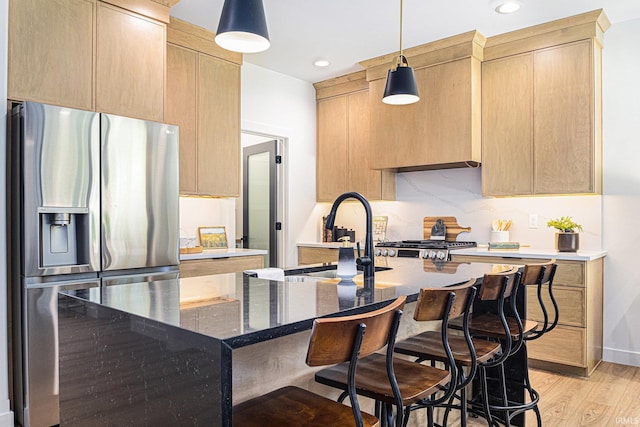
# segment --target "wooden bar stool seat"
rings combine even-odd
[[[414,362],[401,359],[395,359],[393,365],[394,371],[399,387],[402,398],[403,406],[411,405],[432,394],[439,390],[441,386],[445,385],[450,382],[451,376],[448,371],[424,365],[417,366]],[[359,364],[356,379],[356,388],[359,395],[375,399],[384,396],[389,402],[393,397],[393,392],[386,374],[386,356],[382,354],[373,354]],[[347,365],[341,364],[333,367],[325,368],[316,375],[316,381],[337,388],[342,388],[347,374]]]
[[[355,382],[356,371],[360,369],[359,362],[361,358],[368,356],[385,347],[389,341],[389,336],[395,336],[406,298],[402,296],[383,308],[366,313],[349,316],[315,319],[313,326],[306,361],[307,366],[323,366],[344,363],[348,368],[346,376],[346,392],[350,398],[351,407],[294,386],[284,387],[234,406],[232,417],[234,427],[262,427],[351,426],[363,427],[380,425],[379,418],[373,415],[362,412],[357,398]]]
[[[233,421],[234,426],[245,427],[286,426],[354,426],[354,417],[351,408],[343,404],[297,387],[288,386],[234,406]],[[372,415],[362,412],[363,426],[376,427],[380,425],[379,419]]]
[[[427,331],[418,335],[411,337],[396,344],[396,352],[425,360],[435,360],[441,362],[446,362],[446,353],[437,345],[440,340],[440,333],[437,331]],[[467,343],[463,336],[449,336],[449,342],[455,361],[458,366],[468,367],[478,362],[485,362],[490,359],[500,351],[501,347],[500,343],[481,339],[472,338],[472,342],[476,355],[476,362],[474,362],[471,352]]]
[[[471,334],[477,336],[485,336],[498,338],[504,336],[505,332],[499,316],[487,313],[472,317],[469,321],[468,327]],[[516,317],[505,317],[509,328],[510,334],[513,340],[517,340],[521,333],[527,335],[534,331],[538,326],[538,322],[531,320],[521,319],[522,328],[521,332]],[[451,327],[462,330],[462,319],[455,319],[451,321]]]
[[[447,362],[446,367],[442,369],[394,357],[395,333],[389,336],[386,354],[373,354],[359,360],[355,384],[357,394],[371,398],[376,401],[376,415],[381,414],[382,425],[390,426],[394,425],[399,426],[406,425],[411,411],[420,408],[427,408],[428,426],[434,426],[433,407],[438,404],[449,399],[455,391],[457,371],[448,341],[447,324],[451,315],[458,315],[459,304],[455,304],[457,294],[449,288],[426,289],[422,288],[419,295],[414,317],[426,321],[442,320],[443,328],[438,345],[443,348]],[[339,402],[346,397],[348,367],[344,363],[317,371],[315,378],[317,382],[343,390]]]

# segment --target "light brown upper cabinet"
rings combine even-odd
[[[167,87],[165,117],[168,122],[179,126],[179,180],[180,192],[197,194],[197,170],[196,166],[197,156],[197,94],[198,52],[168,43],[167,48]]]
[[[96,2],[92,0],[73,0],[53,1],[31,0],[9,0],[8,75],[8,98],[17,101],[28,100],[88,110],[93,110],[93,74],[95,15]]]
[[[214,34],[204,29],[176,19],[172,18],[168,27],[167,68],[166,122],[180,125],[180,193],[187,195],[230,197],[238,197],[240,190],[240,69],[242,55],[220,49],[213,41]]]
[[[11,0],[9,7],[9,64],[8,91],[9,99],[17,101],[29,100],[87,110],[91,110],[159,121],[164,119],[165,23],[168,19],[169,7],[147,0],[117,0],[118,7],[97,0]]]
[[[364,72],[359,72],[315,84],[317,96],[317,146],[316,169],[316,197],[318,202],[331,202],[342,193],[352,191],[358,192],[370,200],[395,200],[395,173],[388,171],[378,171],[370,168],[370,119],[368,87]]]
[[[487,39],[485,50],[485,60],[482,67],[482,183],[484,195],[499,196],[558,194],[592,194],[601,192],[602,166],[601,63],[602,35],[609,25],[606,15],[600,10]]]
[[[397,53],[361,62],[366,69],[366,77],[369,83],[371,130],[371,149],[369,157],[370,166],[375,169],[395,169],[403,171],[475,166],[480,162],[481,150],[480,146],[481,136],[480,120],[481,110],[481,90],[480,86],[482,51],[485,39],[477,30],[467,33],[408,49],[404,52],[410,65],[414,68],[420,99],[416,104],[398,106],[383,104],[382,99],[388,70],[393,64]]]
[[[97,7],[96,72],[96,111],[162,122],[164,118],[165,52],[166,46],[166,28],[164,24],[123,9],[99,2]]]

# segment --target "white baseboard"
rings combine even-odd
[[[635,352],[623,350],[608,348],[604,347],[603,350],[603,360],[609,362],[632,366],[640,367],[640,352]]]
[[[0,427],[14,427],[14,416],[13,412],[12,413],[11,411],[0,414]]]

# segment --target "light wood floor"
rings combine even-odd
[[[530,369],[530,377],[533,387],[540,393],[541,399],[539,405],[542,416],[543,427],[614,426],[640,426],[640,368],[602,362],[590,378],[570,377],[539,370]],[[535,414],[528,410],[526,421],[527,427],[536,426]],[[469,419],[468,427],[487,426],[486,422],[481,419]]]

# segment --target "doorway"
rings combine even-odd
[[[241,209],[237,210],[236,228],[239,232],[243,248],[268,250],[264,263],[265,267],[281,267],[282,255],[284,249],[283,226],[283,165],[282,160],[283,140],[242,133],[243,148]]]

